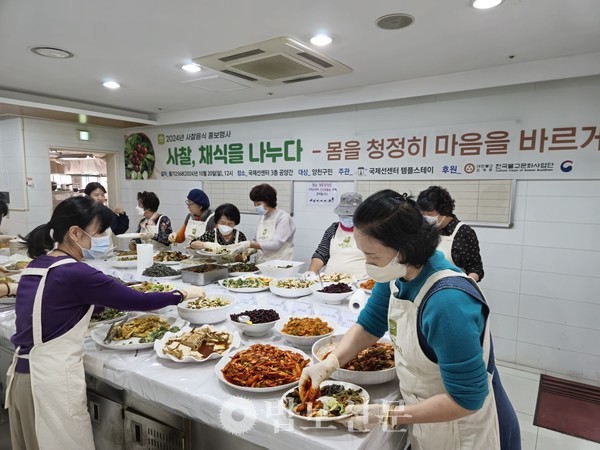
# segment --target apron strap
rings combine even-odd
[[[21,276],[44,276],[47,272],[48,269],[42,268],[26,268],[21,272]]]
[[[54,263],[46,269],[38,269],[44,273],[40,273],[42,277],[35,295],[33,307],[32,318],[33,338],[34,346],[42,343],[41,311],[42,309],[42,299],[47,275],[48,271],[56,267],[77,262],[74,258],[66,258]]]

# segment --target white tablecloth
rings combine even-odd
[[[87,373],[120,388],[130,391],[142,398],[163,405],[184,416],[230,432],[243,432],[240,437],[256,444],[272,448],[296,450],[302,448],[321,449],[332,448],[348,450],[353,449],[396,449],[401,440],[403,432],[385,432],[379,428],[369,433],[350,433],[341,425],[334,423],[320,425],[290,418],[279,408],[279,400],[285,390],[268,393],[251,393],[238,390],[225,385],[217,379],[215,372],[216,360],[195,364],[182,364],[158,358],[153,350],[123,351],[105,349],[87,337],[85,344],[86,352],[84,362]],[[273,308],[283,316],[295,313],[299,314],[318,315],[338,325],[336,332],[343,332],[356,321],[356,315],[347,309],[347,301],[340,306],[322,304],[313,295],[296,299],[285,299],[265,291],[254,294],[236,294],[237,306],[251,308]],[[373,402],[399,400],[398,380],[381,385],[365,386]],[[14,311],[0,311],[0,337],[9,338],[14,332]],[[113,269],[104,261],[93,261],[93,265],[108,274],[127,280],[136,279],[134,270]],[[242,335],[242,347],[258,342],[288,345],[279,334],[272,330],[265,337],[253,338]],[[217,283],[205,287],[206,292],[226,292]],[[161,314],[177,316],[176,306],[160,309]],[[182,288],[185,284],[179,280],[168,282]],[[237,329],[225,322],[216,325]],[[310,348],[301,350],[310,355]]]

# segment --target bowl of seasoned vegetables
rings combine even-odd
[[[312,281],[299,278],[285,278],[283,279],[272,279],[269,285],[269,289],[276,295],[289,298],[295,298],[310,295],[312,292],[311,286],[315,283]]]
[[[396,378],[394,351],[391,341],[385,339],[381,339],[370,347],[361,351],[345,365],[331,374],[331,379],[350,382],[365,385],[385,383]],[[344,335],[339,334],[325,337],[316,341],[312,347],[312,354],[317,362],[325,359],[330,352],[333,351]]]
[[[263,275],[268,277],[279,278],[293,277],[297,275],[301,267],[305,263],[300,261],[282,260],[272,260],[256,265]]]
[[[234,296],[229,294],[213,293],[211,294],[206,294],[202,297],[186,300],[180,303],[177,308],[180,317],[194,324],[211,324],[223,321],[227,318],[235,305],[236,300]]]
[[[292,317],[280,319],[275,327],[276,331],[282,335],[287,342],[295,346],[304,347],[311,347],[317,341],[322,338],[332,335],[335,330],[335,325],[318,317],[308,317]]]

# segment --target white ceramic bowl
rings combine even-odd
[[[280,282],[288,280],[294,280],[311,283],[310,281],[299,278],[284,278],[280,279],[272,279],[269,286],[270,291],[275,294],[284,297],[291,298],[295,298],[304,296],[309,295],[313,292],[311,288],[312,284],[305,288],[289,288],[279,287]]]
[[[229,294],[214,293],[210,294],[206,294],[206,298],[220,298],[225,300],[229,300],[229,304],[221,307],[200,309],[191,309],[187,307],[188,303],[197,299],[186,300],[180,303],[177,307],[180,317],[194,324],[212,324],[226,320],[229,315],[235,306],[236,300],[235,296]]]
[[[279,278],[286,278],[293,277],[298,274],[302,265],[304,264],[303,262],[286,260],[271,260],[257,265],[263,275],[268,277]],[[293,267],[284,268],[288,266],[292,266]]]
[[[315,316],[293,316],[289,317],[283,318],[276,322],[275,330],[289,343],[295,346],[300,347],[309,347],[313,346],[316,342],[331,335],[335,332],[336,324],[332,323],[332,321],[324,320],[323,321],[328,323],[329,327],[333,329],[331,332],[324,334],[316,336],[297,336],[289,334],[282,332],[282,329],[291,317],[306,317],[315,318]]]
[[[390,368],[377,371],[356,371],[344,369],[339,369],[331,374],[332,379],[354,383],[363,385],[380,384],[388,382],[396,378],[396,371],[394,366]],[[312,347],[312,354],[317,362],[322,360],[323,356],[334,349],[338,342],[342,339],[343,335],[333,335],[317,340]],[[379,342],[391,343],[388,339],[380,339]]]
[[[351,291],[342,293],[331,293],[319,292],[322,288],[338,283],[330,282],[326,282],[322,283],[317,280],[311,287],[314,294],[318,299],[324,303],[331,304],[337,304],[341,303],[346,299],[353,294],[356,288],[352,285],[349,284]]]
[[[238,322],[233,320],[228,316],[227,321],[240,330],[246,335],[252,337],[258,337],[266,335],[275,325],[279,321],[265,322],[267,323],[250,324]]]

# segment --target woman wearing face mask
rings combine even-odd
[[[186,217],[180,231],[169,234],[169,241],[173,243],[181,243],[186,242],[186,245],[203,235],[207,229],[212,230],[214,226],[214,216],[210,208],[210,202],[208,197],[201,189],[192,189],[188,194],[186,201],[189,213]]]
[[[417,199],[417,203],[425,219],[438,227],[441,238],[438,248],[445,255],[446,259],[454,264],[470,277],[479,283],[484,275],[483,265],[477,235],[473,229],[459,220],[453,213],[455,202],[446,189],[438,186],[430,186],[429,188],[421,192]]]
[[[16,333],[10,338],[17,349],[8,373],[6,403],[9,413],[12,448],[16,450],[44,448],[53,449],[94,449],[91,424],[86,403],[86,387],[83,362],[84,341],[95,305],[125,310],[146,311],[177,304],[188,296],[197,296],[203,293],[202,289],[191,287],[185,290],[161,293],[141,293],[119,283],[81,261],[84,251],[93,247],[93,241],[109,227],[113,219],[112,214],[105,206],[96,203],[87,196],[68,198],[56,207],[49,222],[36,228],[25,237],[29,256],[34,258],[21,274],[16,301]]]
[[[371,195],[357,209],[354,215],[356,245],[366,254],[366,271],[376,282],[370,298],[355,324],[345,335],[335,349],[324,361],[304,369],[300,381],[301,398],[305,398],[309,390],[315,389],[338,368],[344,365],[360,351],[372,345],[388,330],[395,349],[396,368],[405,405],[376,404],[349,406],[346,411],[354,415],[347,420],[352,429],[370,429],[382,422],[387,426],[407,423],[413,449],[460,450],[472,449],[507,450],[520,449],[519,427],[515,413],[505,393],[496,370],[489,327],[489,308],[475,283],[436,251],[439,238],[436,227],[424,220],[414,200],[391,190],[384,190]]]
[[[254,204],[256,212],[260,215],[255,241],[249,242],[241,242],[234,251],[243,252],[250,248],[259,250],[256,262],[258,263],[270,260],[291,260],[293,257],[293,240],[296,229],[295,225],[289,213],[283,210],[277,209],[277,192],[273,187],[267,184],[260,184],[252,188],[249,195]]]
[[[333,210],[339,217],[339,222],[335,222],[327,228],[317,249],[312,257],[308,271],[303,275],[307,278],[316,278],[316,274],[322,269],[326,273],[347,273],[359,279],[366,275],[364,254],[357,248],[353,233],[354,229],[353,220],[353,214],[362,201],[362,196],[355,192],[349,192],[341,195],[339,205]]]
[[[126,213],[122,208],[118,207],[114,209],[113,221],[110,226],[110,229],[114,235],[119,235],[125,233],[129,227],[129,218]],[[84,190],[85,195],[89,196],[97,202],[104,205],[106,202],[106,195],[107,191],[103,185],[97,182],[92,182],[87,184]]]
[[[160,202],[157,196],[152,192],[148,192],[144,191],[137,194],[138,204],[136,208],[136,212],[143,217],[138,225],[137,232],[142,234],[141,241],[151,240],[155,250],[168,250],[170,245],[169,235],[172,233],[172,227],[170,219],[166,215],[162,215],[157,212]]]
[[[241,231],[234,229],[240,222],[240,213],[237,207],[232,204],[227,203],[219,206],[215,211],[214,218],[216,227],[206,231],[203,235],[192,242],[190,247],[194,249],[199,249],[206,248],[214,251],[218,251],[224,246],[236,245],[242,242],[247,242],[246,236]]]

